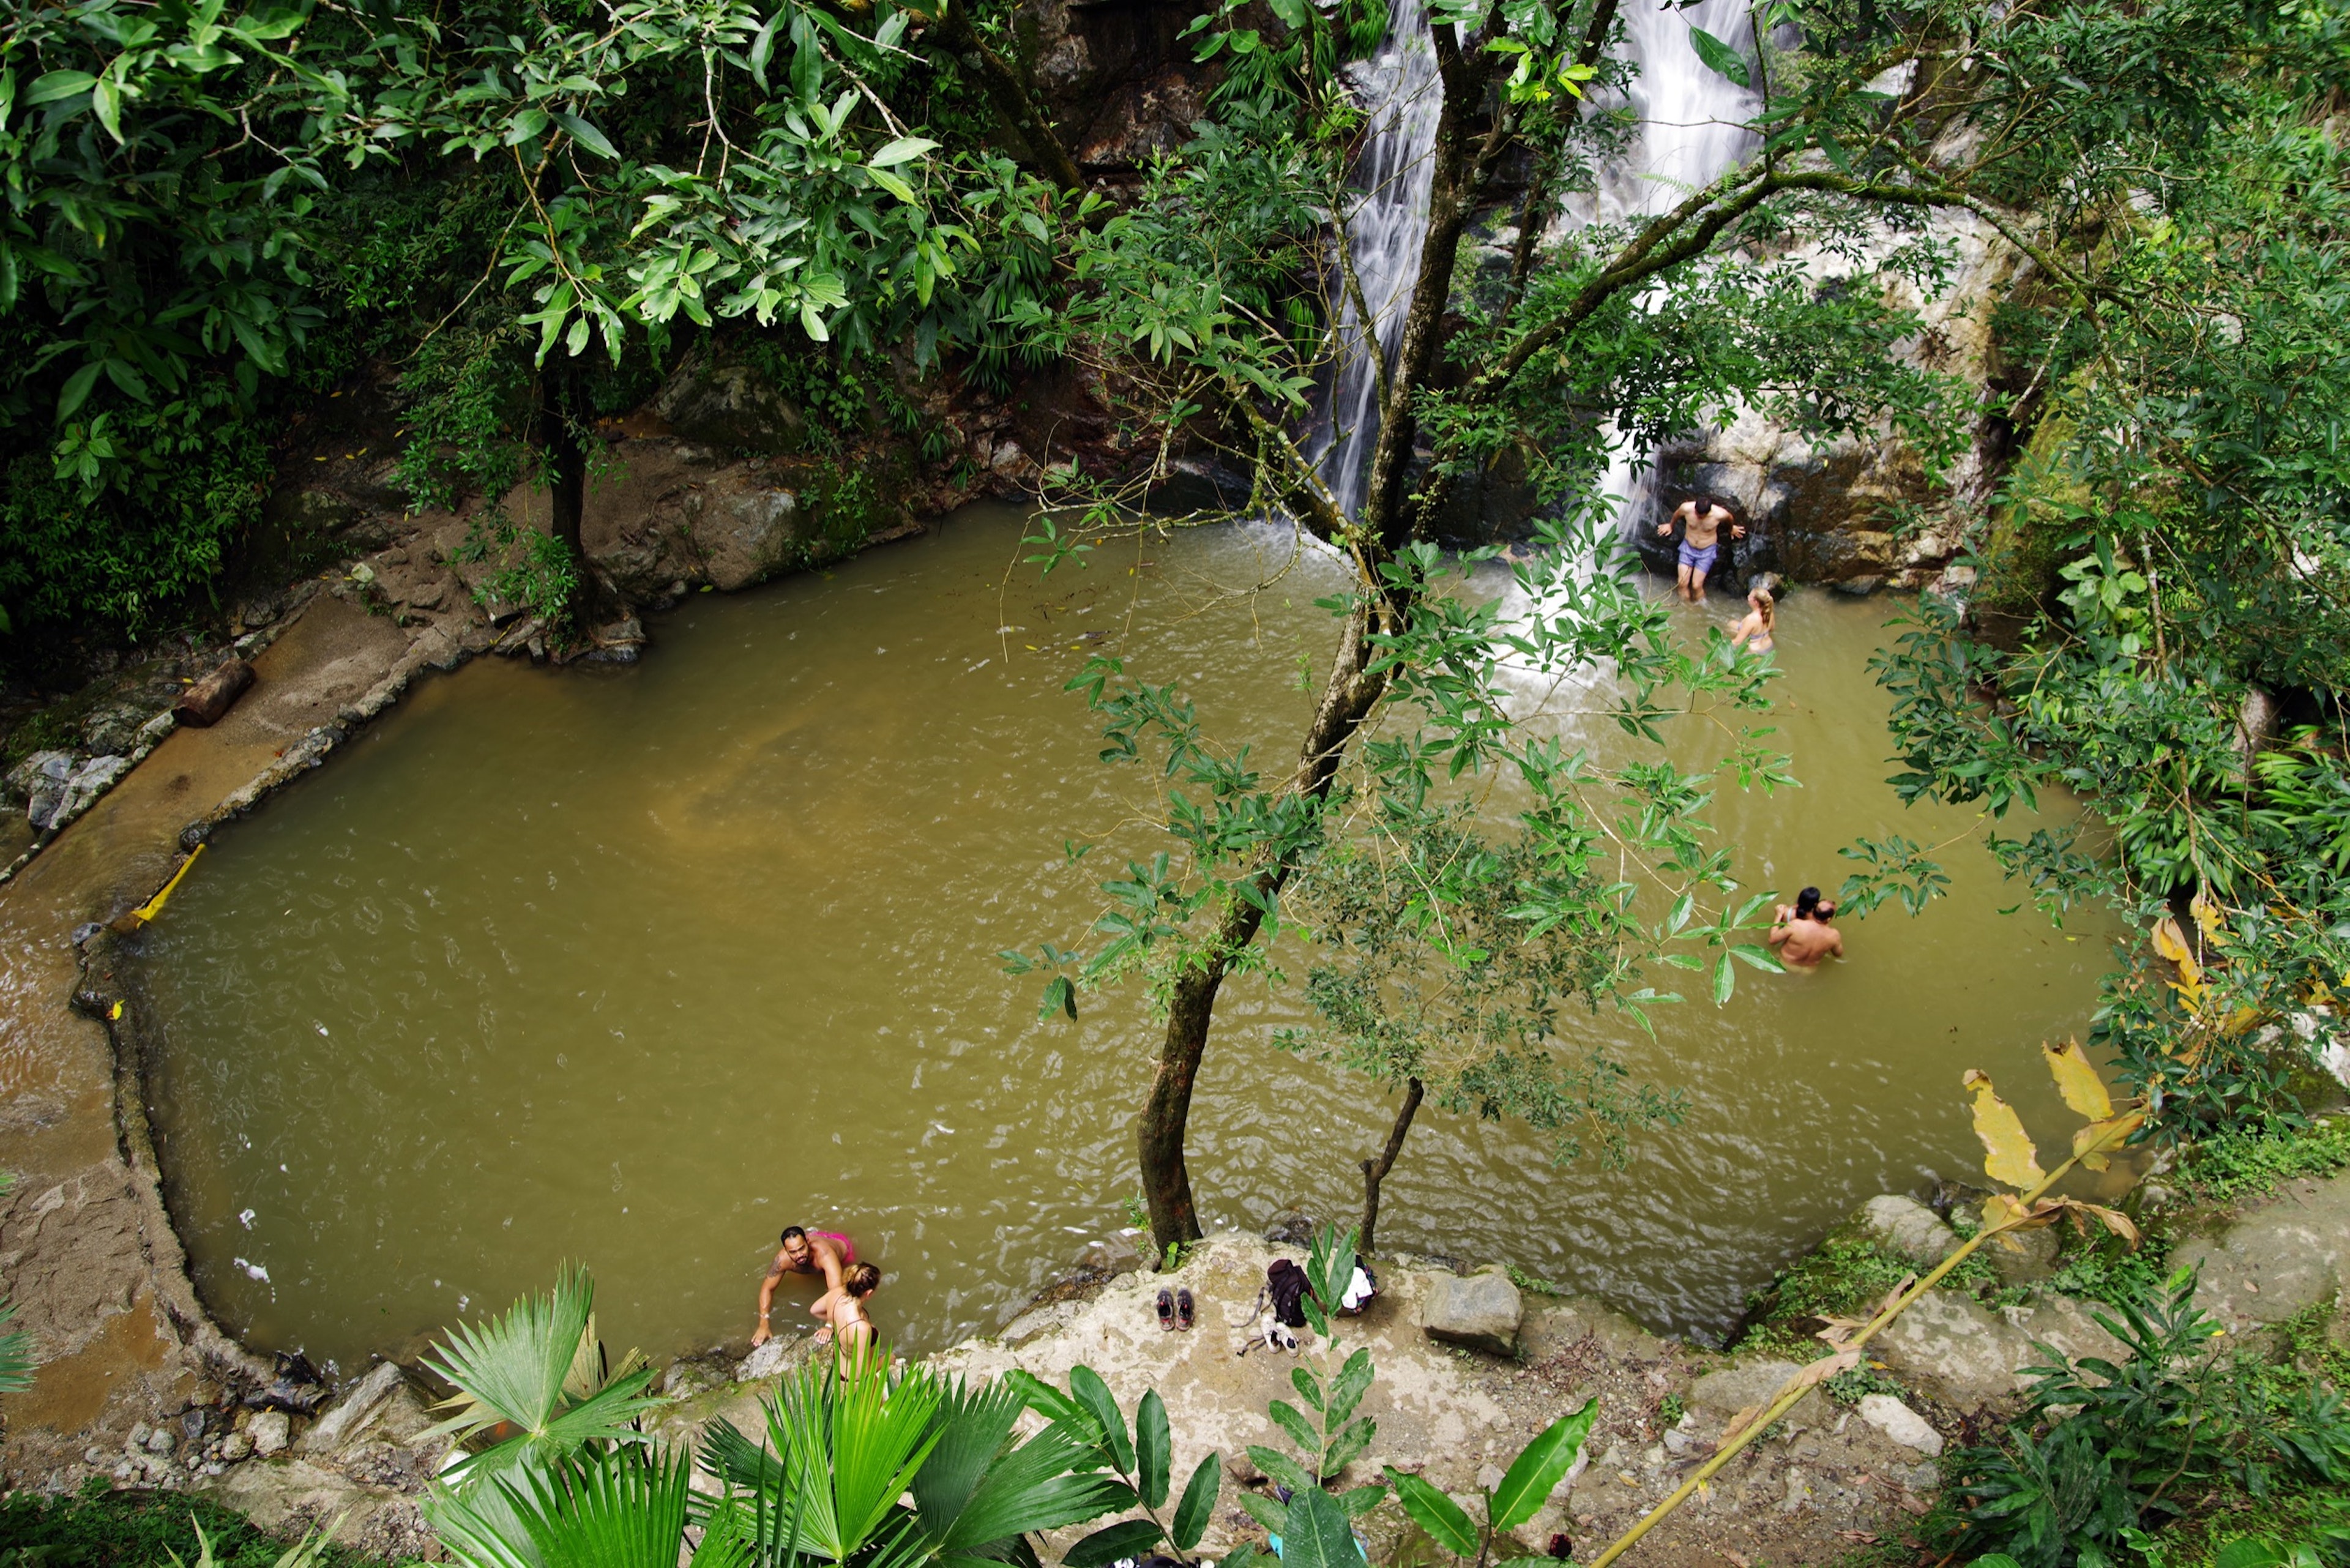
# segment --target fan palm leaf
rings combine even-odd
[[[880,1373],[845,1376],[829,1368],[808,1366],[787,1380],[765,1404],[770,1439],[783,1463],[801,1542],[806,1552],[841,1563],[873,1546],[891,1559],[903,1548],[899,1537],[911,1532],[912,1516],[889,1517],[939,1438],[931,1421],[944,1393],[941,1379],[924,1370],[894,1378]]]
[[[592,1281],[584,1270],[566,1269],[549,1297],[528,1297],[485,1324],[458,1325],[424,1364],[456,1386],[457,1393],[439,1407],[455,1412],[434,1430],[467,1438],[504,1424],[516,1429],[508,1440],[462,1462],[463,1474],[511,1469],[525,1450],[551,1462],[592,1443],[642,1443],[633,1422],[660,1401],[643,1396],[654,1375],[632,1355],[623,1375],[606,1383],[595,1329]]]
[[[471,1568],[677,1568],[686,1527],[691,1466],[686,1455],[661,1456],[633,1447],[584,1452],[546,1466],[525,1464],[486,1480],[469,1496],[442,1491],[428,1502],[428,1516],[454,1558]],[[504,1507],[482,1507],[493,1494]],[[723,1551],[712,1555],[712,1563],[724,1561]]]

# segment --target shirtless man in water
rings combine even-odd
[[[1728,524],[1732,540],[1744,538],[1746,530],[1719,498],[1700,493],[1684,502],[1658,530],[1660,535],[1669,535],[1677,524],[1683,527],[1683,538],[1679,549],[1677,592],[1691,603],[1701,602],[1706,579],[1719,555],[1721,528]]]
[[[759,1293],[758,1323],[751,1342],[754,1347],[772,1337],[770,1316],[775,1292],[786,1272],[822,1274],[827,1288],[808,1312],[829,1327],[837,1305],[846,1294],[845,1275],[857,1263],[853,1242],[844,1235],[819,1231],[812,1233],[796,1225],[781,1232],[779,1251],[765,1276]]]
[[[1780,905],[1777,909],[1777,920],[1765,938],[1787,967],[1810,971],[1828,957],[1844,957],[1844,947],[1840,932],[1828,923],[1835,908],[1833,903],[1823,906],[1818,888],[1802,888],[1794,906]]]

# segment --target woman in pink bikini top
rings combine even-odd
[[[837,1305],[844,1299],[846,1273],[857,1262],[853,1241],[844,1235],[793,1226],[781,1232],[779,1250],[760,1290],[758,1321],[751,1342],[754,1347],[773,1336],[770,1317],[775,1290],[786,1273],[822,1273],[827,1289],[809,1308],[811,1315],[829,1327]]]

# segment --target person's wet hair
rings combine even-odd
[[[860,1298],[869,1295],[880,1282],[880,1272],[876,1265],[869,1262],[860,1262],[852,1266],[844,1276],[844,1287],[850,1295]]]
[[[1799,891],[1794,907],[1794,918],[1799,919],[1816,918],[1817,909],[1821,898],[1820,889],[1815,887],[1806,887]]]
[[[794,1225],[785,1228],[780,1234],[779,1242],[786,1246],[795,1239],[805,1241],[806,1232],[803,1227]]]

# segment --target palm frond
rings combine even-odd
[[[936,1542],[941,1552],[998,1555],[1003,1544],[1029,1533],[1082,1522],[1137,1506],[1134,1490],[1114,1476],[1099,1471],[1097,1451],[1063,1426],[1050,1427],[999,1458],[990,1467]]]
[[[464,1437],[505,1421],[531,1434],[542,1431],[556,1412],[575,1367],[583,1355],[592,1355],[593,1285],[585,1270],[566,1268],[549,1297],[526,1296],[503,1315],[480,1324],[458,1324],[425,1365],[455,1385],[459,1392],[441,1407],[456,1412],[436,1430]]]
[[[948,1526],[968,1503],[991,1464],[1005,1450],[1024,1402],[1018,1391],[1002,1380],[972,1390],[960,1378],[946,1386],[934,1419],[939,1438],[910,1488],[924,1528],[936,1539],[943,1539]]]
[[[11,1303],[0,1303],[0,1393],[22,1393],[32,1387],[35,1366],[32,1338],[27,1332],[7,1327],[15,1319],[16,1308]]]
[[[893,1379],[879,1373],[845,1377],[830,1369],[811,1365],[785,1380],[765,1405],[771,1441],[785,1468],[796,1527],[807,1552],[842,1563],[871,1547],[879,1560],[895,1559],[914,1522],[910,1515],[889,1517],[939,1438],[931,1421],[944,1392],[940,1379],[925,1371]]]
[[[600,1345],[595,1337],[592,1282],[584,1270],[567,1270],[549,1298],[526,1297],[504,1315],[483,1324],[458,1326],[428,1366],[455,1384],[459,1392],[439,1407],[456,1412],[434,1430],[468,1438],[503,1422],[520,1429],[514,1438],[463,1460],[452,1479],[508,1470],[527,1455],[546,1463],[558,1460],[590,1444],[639,1445],[647,1439],[634,1427],[639,1416],[662,1402],[644,1393],[656,1374],[633,1351],[618,1376],[606,1380]]]
[[[425,1514],[452,1558],[471,1568],[676,1568],[684,1540],[691,1467],[686,1455],[660,1456],[636,1448],[586,1451],[549,1465],[525,1463],[466,1488],[440,1487],[425,1500]]]

